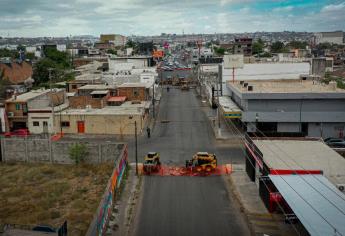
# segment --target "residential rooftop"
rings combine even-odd
[[[36,90],[30,90],[32,91],[16,96],[17,97],[13,96],[12,98],[6,100],[6,102],[25,102],[27,101],[35,98],[45,94],[47,94],[51,91],[48,89],[42,89],[44,88]],[[58,92],[62,90],[63,89],[55,89],[52,91],[57,92]]]
[[[122,88],[126,88],[130,87],[132,88],[139,87],[143,87],[148,88],[152,86],[152,84],[150,83],[124,83],[120,85],[117,87]]]
[[[150,103],[148,102],[142,102],[139,104],[133,104],[129,101],[130,102],[126,102],[120,106],[108,106],[101,109],[68,109],[63,111],[62,110],[61,115],[141,115],[144,109],[144,108],[148,108]],[[55,115],[59,115],[60,113],[55,113]]]
[[[265,162],[268,168],[284,170],[322,170],[324,175],[334,184],[338,184],[345,183],[345,159],[340,155],[321,141],[288,140],[252,140],[262,154],[264,162]]]
[[[78,90],[103,90],[114,89],[114,86],[103,84],[88,84],[78,88]]]
[[[232,81],[228,81],[229,86],[234,87],[238,91],[242,93],[307,93],[305,92],[312,93],[321,93],[325,92],[330,93],[344,93],[345,95],[345,90],[336,87],[336,83],[325,84],[318,81],[306,80],[302,80],[298,79],[296,80],[291,79],[287,80],[251,80],[242,82],[248,84],[248,86],[253,86],[253,90],[248,92],[248,87],[244,87],[244,85],[239,83],[241,82],[236,80],[234,84]]]

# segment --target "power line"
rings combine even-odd
[[[325,221],[326,222],[334,229],[336,234],[338,233],[337,229],[324,218],[313,206],[311,206],[309,202],[308,202],[299,194],[298,193],[286,180],[279,175],[278,175],[294,192],[299,196],[300,196],[302,200],[308,204],[311,208],[315,210],[317,214],[321,216]],[[231,124],[233,125],[240,135],[240,139],[241,137],[246,143],[246,139],[245,137],[232,122],[231,120]],[[257,154],[258,154],[256,150],[253,151]],[[255,168],[250,161],[249,161],[251,165]],[[272,151],[271,149],[272,153],[276,154]],[[249,136],[246,137],[248,137],[252,140]],[[247,157],[246,153],[245,156]],[[342,235],[341,233],[338,234]],[[281,160],[280,157],[279,159]]]
[[[318,211],[303,197],[283,178],[279,175],[278,176],[297,194],[297,195],[313,209],[317,214],[329,224],[332,228],[336,230],[337,228],[333,226],[330,222],[321,215],[319,211]],[[279,155],[277,155],[278,159],[285,163],[287,165],[288,165],[283,159],[279,158]],[[271,149],[271,148],[266,148],[269,150],[274,154],[278,154]],[[300,178],[308,184],[311,185],[305,181],[302,177],[298,175]],[[257,139],[258,137],[254,132],[254,136],[255,135]],[[320,192],[319,191],[320,195],[321,195],[326,199]],[[340,211],[344,214],[341,210]],[[341,235],[343,234],[338,233]],[[337,207],[336,208],[339,210]],[[254,151],[255,153],[255,150]]]
[[[324,186],[331,190],[334,193],[344,201],[345,201],[345,199],[340,195],[332,189],[317,178],[309,171],[305,169],[305,168],[292,158],[292,156],[281,148],[280,149],[279,145],[275,144],[272,141],[272,144],[276,147],[282,152],[286,154],[294,163],[300,167],[305,171],[307,171],[307,173],[319,182]],[[345,215],[345,213],[340,209],[332,202],[320,192],[313,186],[303,178],[299,175],[303,180],[305,182],[316,191],[341,212],[342,212],[343,215]],[[292,168],[285,160],[278,157],[278,158],[291,168]],[[264,138],[268,138],[260,129],[256,128],[259,132],[260,133],[266,137]]]

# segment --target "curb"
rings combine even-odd
[[[250,222],[249,214],[248,210],[245,208],[243,202],[242,202],[240,197],[237,191],[234,183],[230,174],[227,179],[226,177],[227,180],[230,184],[227,185],[230,190],[234,196],[240,207],[240,211],[244,213],[245,219],[248,225],[252,236],[254,236],[256,235],[255,230],[255,228],[251,221]]]

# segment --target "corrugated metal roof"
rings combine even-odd
[[[269,175],[270,178],[291,208],[309,233],[311,235],[345,235],[345,195],[342,193],[323,176],[321,175]]]
[[[345,159],[339,154],[333,150],[324,143],[320,141],[302,140],[253,140],[254,143],[263,155],[263,160],[268,167],[272,169],[289,170],[322,170],[324,175],[332,182],[335,184],[345,183]]]

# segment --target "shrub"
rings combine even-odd
[[[83,162],[87,154],[88,154],[86,145],[84,144],[74,144],[74,145],[70,147],[69,151],[69,155],[72,160],[74,160],[76,165],[77,165],[82,162]]]

